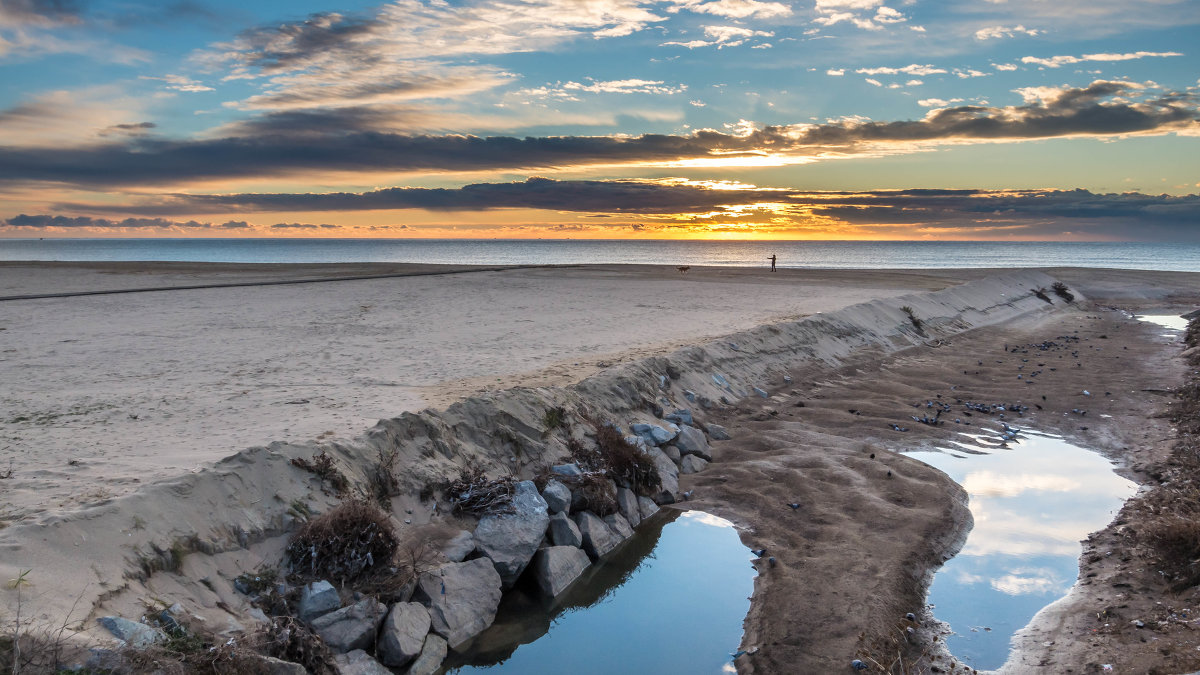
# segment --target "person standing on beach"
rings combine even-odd
[[[772,272],[776,272],[776,261],[777,257],[774,253],[769,259],[771,264],[771,270]]]

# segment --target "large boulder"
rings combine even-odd
[[[358,649],[367,649],[374,645],[379,627],[387,612],[387,607],[373,598],[365,598],[359,602],[314,619],[311,624],[312,628],[335,653],[343,653]]]
[[[674,503],[675,495],[678,491],[678,467],[659,448],[653,448],[648,453],[657,468],[661,481],[661,489],[651,497],[656,503],[665,504]]]
[[[694,418],[690,409],[675,409],[674,411],[664,415],[665,419],[678,425],[694,425]]]
[[[447,541],[443,548],[443,553],[450,562],[460,562],[465,559],[474,551],[476,546],[474,538],[471,532],[463,530]]]
[[[576,581],[590,564],[590,559],[582,549],[571,546],[554,546],[539,550],[534,562],[534,570],[537,583],[543,594],[551,598],[557,597]]]
[[[456,647],[478,634],[492,624],[502,595],[500,577],[491,561],[485,557],[465,562],[449,564],[420,576],[414,597],[429,608],[432,630],[446,638],[450,647]]]
[[[339,675],[392,675],[390,671],[361,649],[356,649],[344,654],[335,655],[333,659],[335,672]]]
[[[107,629],[116,637],[135,649],[142,649],[154,644],[166,641],[167,637],[163,632],[148,625],[115,616],[105,616],[97,619],[98,623]]]
[[[337,591],[330,582],[322,580],[307,584],[301,588],[300,597],[298,604],[298,616],[302,621],[309,622],[320,616],[341,608],[341,600]]]
[[[656,424],[636,423],[630,426],[633,433],[642,439],[649,446],[660,446],[670,442],[679,432],[679,428],[674,424],[668,422],[665,426]]]
[[[617,489],[617,495],[616,499],[619,511],[625,518],[631,527],[637,527],[641,520],[641,516],[636,494],[631,489],[621,487]]]
[[[604,523],[608,525],[613,532],[623,540],[633,536],[634,532],[632,527],[628,521],[620,514],[614,513],[603,518]]]
[[[549,511],[552,514],[558,513],[568,509],[571,505],[572,495],[571,490],[565,485],[557,480],[551,479],[547,483],[542,492],[542,496],[546,503]]]
[[[695,427],[689,426],[685,426],[681,428],[679,435],[674,442],[682,454],[690,454],[699,456],[706,460],[711,461],[712,456],[708,441],[705,436],[703,431]]]
[[[578,526],[564,513],[559,512],[551,516],[548,531],[550,543],[554,546],[569,546],[578,547],[582,546],[582,537]]]
[[[438,672],[448,652],[448,646],[446,640],[436,634],[430,634],[426,639],[421,653],[408,669],[407,675],[433,675]]]
[[[682,474],[691,474],[701,471],[708,465],[708,461],[696,455],[688,455],[683,456],[680,468]]]
[[[498,515],[489,515],[481,519],[474,533],[476,548],[491,560],[502,580],[504,589],[511,588],[532,558],[544,536],[549,522],[547,503],[541,496],[532,480],[517,483],[513,499],[514,512]]]
[[[258,663],[255,672],[265,675],[307,675],[308,671],[303,665],[296,663],[286,661],[268,656],[261,655],[251,658]]]
[[[376,651],[379,661],[390,667],[400,667],[406,665],[420,654],[426,637],[431,627],[429,611],[421,603],[401,602],[392,606],[383,624],[378,638]]]
[[[551,472],[560,475],[571,477],[577,477],[583,475],[582,469],[576,463],[568,463],[570,464],[557,465],[551,466]]]
[[[583,549],[594,560],[599,559],[617,547],[623,540],[599,517],[588,511],[583,511],[575,514],[575,521],[578,526],[582,536]]]

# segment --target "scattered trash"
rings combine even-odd
[[[858,671],[867,670],[868,667],[866,663],[859,659],[853,659],[850,664],[852,669]]]

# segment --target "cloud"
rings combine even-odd
[[[681,46],[691,49],[702,47],[715,46],[719,48],[739,46],[746,43],[748,39],[755,37],[773,37],[773,32],[756,30],[735,26],[705,26],[703,29],[707,40],[694,40],[686,42],[664,42],[661,46]]]
[[[819,15],[812,20],[814,24],[829,27],[842,23],[851,24],[863,30],[878,31],[891,24],[905,23],[909,19],[898,10],[884,5],[882,0],[817,0],[815,9]],[[917,26],[912,29],[924,32],[923,28]],[[874,15],[869,13],[874,9]]]
[[[1022,25],[1007,27],[997,25],[979,29],[974,34],[975,38],[982,41],[992,39],[1011,38],[1018,35],[1035,36],[1042,34],[1044,31],[1033,29],[1028,29]]]
[[[1058,68],[1062,66],[1086,62],[1108,62],[1134,60],[1152,57],[1167,57],[1184,56],[1178,52],[1155,52],[1139,51],[1130,53],[1107,53],[1087,54],[1080,56],[1063,55],[1046,58],[1027,56],[1021,58],[1022,63],[1039,65],[1050,68]]]
[[[845,72],[845,69],[831,69],[826,70],[826,74],[830,76],[844,76]]]
[[[762,2],[758,0],[713,0],[706,2],[699,0],[689,0],[682,2],[678,2],[666,10],[673,13],[683,9],[696,13],[713,15],[736,19],[759,18],[767,18],[791,15],[792,11],[788,5],[778,2]]]
[[[536,88],[518,90],[515,95],[578,101],[577,93],[608,94],[633,94],[672,95],[686,91],[687,85],[666,85],[664,81],[656,80],[631,79],[600,81],[589,78],[583,83],[573,81],[561,82]]]
[[[0,182],[52,181],[91,186],[166,184],[201,179],[282,176],[321,172],[532,170],[593,165],[635,165],[670,166],[682,163],[744,164],[750,161],[813,161],[822,157],[905,151],[936,143],[988,142],[1061,137],[1108,137],[1131,134],[1200,133],[1200,104],[1194,91],[1152,94],[1152,89],[1135,83],[1099,80],[1084,88],[1040,88],[1019,90],[1026,102],[1018,106],[966,105],[932,110],[919,120],[887,121],[842,120],[830,123],[765,126],[743,123],[728,131],[705,129],[679,135],[525,137],[397,134],[337,129],[298,135],[263,127],[253,136],[187,140],[146,137],[87,147],[0,147]]]
[[[73,145],[92,145],[111,135],[132,132],[143,133],[155,127],[152,122],[131,122],[131,120],[145,119],[145,101],[128,95],[115,86],[99,86],[83,89],[42,92],[11,107],[0,110],[0,146],[21,147],[61,147]]]
[[[887,75],[903,74],[923,76],[927,76],[933,74],[942,74],[947,73],[947,70],[930,65],[909,64],[911,65],[897,68],[893,67],[882,67],[862,68],[855,70],[856,73],[870,75],[889,74]]]
[[[185,76],[168,74],[160,77],[146,76],[140,76],[139,79],[161,81],[166,83],[166,89],[175,91],[188,92],[195,92],[214,91],[214,88],[204,85],[197,81]]]
[[[0,221],[1,227],[49,230],[97,230],[102,231],[125,230],[151,230],[168,231],[216,229],[221,230],[254,229],[247,221],[228,221],[221,223],[201,222],[193,220],[185,221],[174,221],[161,218],[128,218],[121,220],[114,220],[84,216],[73,216],[29,215],[23,214]],[[271,226],[267,229],[337,229],[341,226],[328,224],[316,225],[296,223],[282,223]]]
[[[925,107],[933,107],[942,108],[950,105],[953,103],[963,102],[963,99],[957,98],[947,100],[936,98],[918,99],[918,105]]]
[[[10,26],[26,24],[42,26],[80,23],[83,10],[83,3],[76,0],[0,0],[0,22]]]

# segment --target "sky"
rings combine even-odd
[[[1200,0],[811,0],[401,0],[384,4],[338,1],[0,0],[0,237],[369,237],[1200,241]]]

